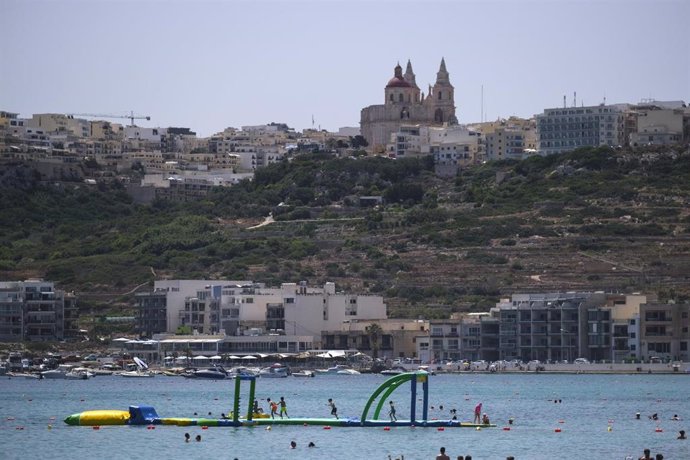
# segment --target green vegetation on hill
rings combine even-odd
[[[22,187],[0,187],[0,280],[42,277],[56,282],[60,288],[78,291],[86,300],[86,308],[110,299],[123,306],[131,304],[131,290],[158,277],[252,279],[272,285],[287,281],[336,282],[341,289],[363,290],[385,296],[392,316],[447,317],[450,312],[486,308],[502,295],[517,291],[595,289],[655,292],[663,298],[683,298],[690,294],[686,275],[690,272],[690,151],[615,152],[608,149],[583,149],[566,154],[515,161],[491,162],[464,170],[452,180],[435,177],[431,159],[337,158],[321,153],[305,155],[258,170],[254,179],[230,188],[217,188],[201,201],[185,203],[158,201],[149,206],[134,204],[120,184],[90,186],[79,183],[41,184],[21,166]],[[359,207],[360,196],[383,196],[386,204],[373,208]],[[0,183],[16,184],[12,174],[14,166],[5,166]],[[276,222],[251,229],[271,213]]]

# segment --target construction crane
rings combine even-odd
[[[77,116],[95,118],[125,118],[130,119],[130,126],[134,126],[134,119],[150,120],[152,118],[149,116],[143,116],[135,115],[131,110],[129,115],[123,115],[101,114],[77,113],[71,113],[66,115],[71,116]]]

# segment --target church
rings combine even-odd
[[[372,105],[361,110],[361,118],[360,125],[362,134],[374,152],[384,151],[386,144],[390,143],[390,137],[392,133],[397,132],[401,125],[415,125],[438,126],[445,124],[457,124],[457,119],[455,114],[454,95],[454,88],[451,84],[444,59],[442,57],[435,84],[429,87],[426,96],[417,85],[416,78],[409,60],[404,75],[400,64],[396,65],[393,78],[389,80],[385,88],[385,103],[381,105]]]

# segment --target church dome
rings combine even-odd
[[[400,78],[396,76],[389,80],[386,86],[386,88],[390,88],[401,87],[407,88],[411,87],[410,83],[409,83],[403,79],[405,78]]]
[[[411,87],[411,84],[405,80],[402,74],[402,69],[398,62],[394,70],[394,77],[387,82],[386,88],[407,88]]]

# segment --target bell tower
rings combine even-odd
[[[454,94],[454,88],[450,82],[449,77],[444,58],[442,58],[436,80],[432,90],[431,104],[433,108],[433,117],[434,123],[446,123],[453,124],[457,123],[457,119],[455,115]]]

